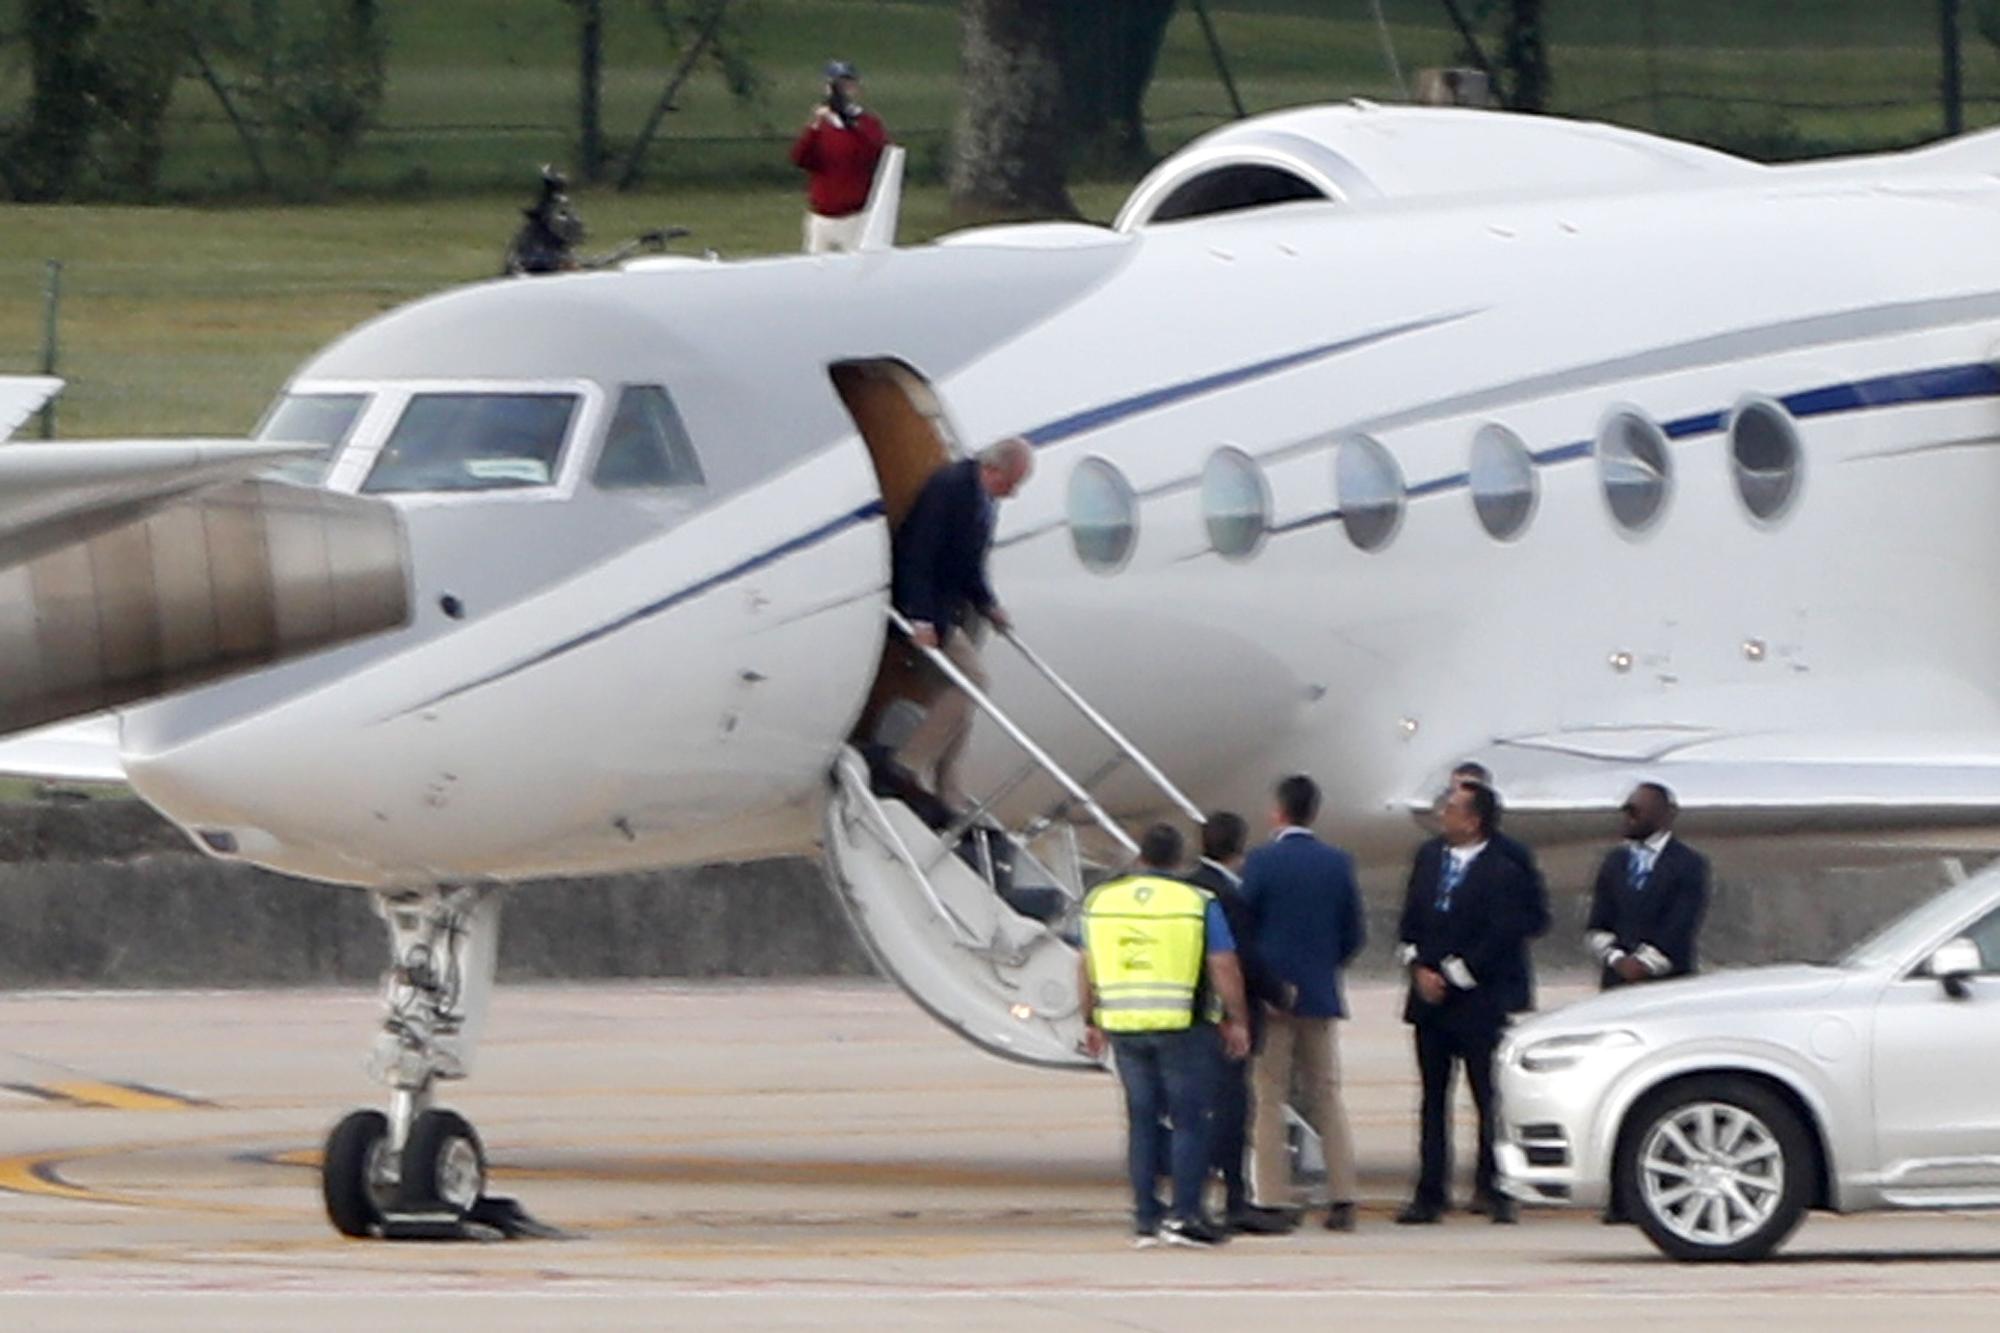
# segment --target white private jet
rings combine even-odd
[[[1782,839],[1803,863],[1850,858],[1858,839],[1949,850],[1988,846],[2000,802],[2000,621],[1984,603],[1999,563],[2000,135],[1903,154],[1776,169],[1609,127],[1491,113],[1354,106],[1291,111],[1224,128],[1159,166],[1109,228],[1055,223],[977,230],[908,248],[831,257],[633,263],[620,272],[482,284],[414,303],[355,330],[299,369],[251,444],[0,448],[0,485],[60,466],[41,507],[0,527],[0,727],[22,727],[117,705],[117,771],[210,853],[375,893],[395,949],[376,1070],[393,1089],[392,1115],[356,1111],[330,1138],[322,1182],[334,1225],[358,1236],[408,1214],[475,1210],[485,1167],[475,1131],[433,1101],[437,1081],[464,1075],[492,970],[502,883],[792,852],[818,854],[874,956],[926,1009],[987,1050],[1053,1068],[1086,1065],[1063,915],[1083,886],[1086,832],[1115,862],[1135,820],[1222,805],[1260,810],[1275,775],[1312,771],[1326,788],[1329,831],[1375,865],[1401,856],[1443,770],[1468,754],[1493,760],[1529,837],[1595,835],[1636,775],[1667,780],[1709,838]],[[1010,840],[961,844],[872,790],[855,746],[893,734],[903,648],[887,593],[890,534],[925,475],[959,450],[1019,432],[1041,464],[1001,518],[992,575],[1034,653],[997,646],[967,775]]]

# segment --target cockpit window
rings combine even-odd
[[[366,394],[289,394],[280,399],[257,432],[258,440],[292,442],[321,446],[314,455],[275,465],[266,475],[275,479],[309,487],[323,484],[335,453],[344,444],[368,400]]]
[[[657,386],[626,386],[621,393],[594,476],[597,486],[607,489],[698,487],[704,485],[705,477],[681,417],[665,390]]]
[[[361,489],[366,493],[463,492],[546,486],[552,482],[578,399],[573,393],[425,393],[412,396]]]

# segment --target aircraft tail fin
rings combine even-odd
[[[894,249],[903,186],[906,149],[892,144],[885,151],[878,165],[863,216],[863,225],[857,248],[859,252],[877,252]]]
[[[64,380],[47,376],[0,376],[0,441],[6,441],[16,429],[63,387]]]

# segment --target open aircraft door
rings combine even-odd
[[[1012,630],[993,635],[985,652],[1012,650],[1111,747],[1105,761],[1082,783],[1058,766],[1045,749],[941,652],[915,646],[899,613],[888,611],[882,667],[870,702],[831,776],[824,841],[830,875],[858,932],[878,962],[923,1008],[976,1045],[1010,1059],[1050,1067],[1089,1068],[1077,982],[1077,924],[1087,873],[1080,832],[1095,839],[1098,869],[1119,871],[1136,858],[1137,845],[1089,790],[1128,765],[1143,774],[1171,807],[1199,825],[1201,813],[1165,776]],[[926,797],[885,784],[857,747],[893,748],[896,710],[911,711],[945,685],[961,690],[1022,755],[1020,766],[993,791],[975,794],[971,810],[947,811]],[[837,364],[831,374],[874,459],[892,534],[932,472],[954,453],[947,419],[933,390],[913,368],[898,360]],[[996,812],[1026,809],[1033,815],[1011,826]]]

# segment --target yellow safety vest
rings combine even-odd
[[[1193,1025],[1194,1002],[1204,963],[1207,892],[1176,879],[1144,874],[1122,878],[1099,886],[1087,897],[1083,909],[1083,934],[1091,980],[1096,996],[1095,1022],[1103,1031],[1127,1033],[1184,1030]]]

